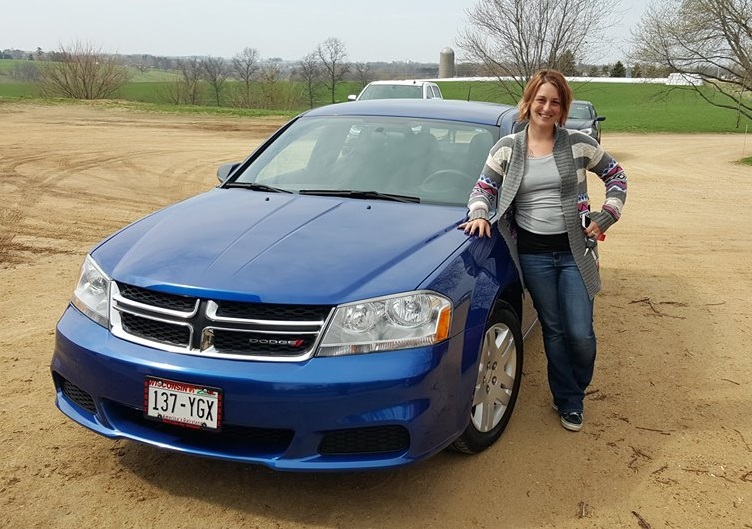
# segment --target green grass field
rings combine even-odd
[[[669,132],[688,133],[711,132],[745,132],[745,125],[752,131],[752,122],[742,117],[738,120],[736,111],[716,107],[704,101],[695,91],[688,87],[671,87],[657,84],[593,83],[572,83],[575,99],[589,100],[594,104],[599,114],[607,117],[603,125],[603,131],[634,132]],[[466,99],[469,92],[471,99],[511,104],[515,103],[493,82],[439,82],[444,98],[455,99]],[[710,88],[705,89],[709,97],[718,96]]]
[[[4,83],[0,84],[0,99],[14,99],[33,98],[38,97],[38,89],[36,85],[32,83],[12,82],[14,83]]]
[[[13,70],[18,66],[16,65],[27,63],[27,61],[23,60],[7,59],[3,59],[5,60],[0,60],[0,76],[9,76]]]
[[[593,83],[573,83],[572,87],[576,98],[592,101],[599,113],[607,118],[603,126],[604,132],[626,132],[721,133],[744,132],[752,129],[752,121],[738,116],[734,110],[716,107],[706,102],[692,89],[653,84]],[[135,102],[142,108],[157,111],[190,112],[213,112],[236,115],[276,115],[291,116],[306,109],[305,106],[283,111],[257,111],[213,106],[210,91],[205,91],[204,106],[197,107],[169,105],[165,94],[173,76],[168,72],[151,71],[144,73],[134,70],[130,82],[121,88],[117,97],[127,102]],[[497,82],[483,81],[439,81],[445,99],[466,99],[513,104]],[[17,64],[29,61],[0,60],[0,101],[34,99],[40,97],[34,84],[13,79],[12,74]],[[354,81],[339,84],[335,96],[338,101],[346,101],[349,94],[357,94],[361,87]],[[324,92],[320,92],[317,104],[327,104],[332,98]],[[708,88],[704,88],[709,97],[720,97]]]
[[[167,90],[171,83],[163,80],[155,82],[136,82],[132,81],[124,85],[120,90],[120,97],[125,100],[159,104],[166,102],[163,93]]]

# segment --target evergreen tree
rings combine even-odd
[[[568,76],[576,76],[580,73],[577,70],[575,56],[573,52],[569,50],[565,50],[561,55],[558,60],[557,66],[559,70],[563,75]]]
[[[611,69],[609,73],[610,77],[616,77],[621,78],[626,77],[626,69],[621,61],[617,61]]]

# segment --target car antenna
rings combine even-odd
[[[470,101],[470,97],[472,85],[470,83],[468,86],[467,101]]]

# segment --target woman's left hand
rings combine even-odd
[[[587,238],[598,240],[603,234],[596,222],[591,220],[588,226],[584,230]]]
[[[472,236],[477,232],[477,236],[481,238],[486,237],[491,237],[491,226],[488,219],[479,218],[460,224],[457,228],[464,230],[467,235]]]

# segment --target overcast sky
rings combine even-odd
[[[256,48],[263,58],[279,57],[288,60],[298,60],[315,49],[319,43],[330,37],[339,38],[346,46],[351,62],[387,61],[438,62],[441,49],[452,46],[458,58],[462,55],[455,42],[459,32],[467,26],[466,11],[476,5],[476,0],[377,0],[366,2],[357,0],[146,0],[0,0],[0,49],[8,48],[49,51],[76,40],[92,44],[106,52],[171,56],[210,56],[231,57],[247,47]],[[622,22],[615,34],[614,45],[608,47],[601,62],[623,61],[631,29],[639,20],[649,0],[621,0]]]

